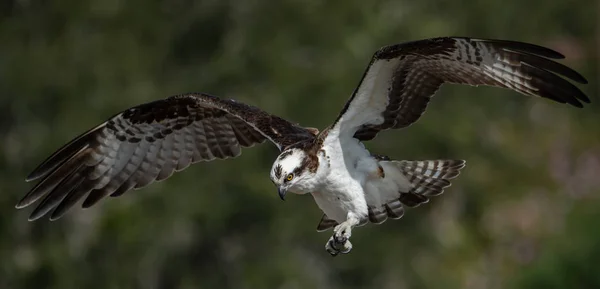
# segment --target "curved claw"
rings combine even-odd
[[[336,240],[337,239],[332,236],[327,242],[325,247],[327,252],[331,254],[334,257],[341,253],[342,254],[348,254],[352,249],[352,244],[346,238],[343,243],[339,244],[338,244]]]
[[[332,256],[336,256],[340,253],[345,254],[349,253],[352,249],[352,245],[349,240],[350,236],[351,238],[352,227],[358,224],[358,219],[354,218],[349,218],[349,219],[336,226],[333,234],[328,241],[326,245],[326,249]]]
[[[337,256],[340,252],[337,248],[335,248],[333,243],[334,241],[335,240],[331,239],[327,242],[325,247],[327,252],[333,257]]]
[[[349,254],[352,249],[352,244],[348,241],[346,241],[343,246],[343,250],[340,250],[340,253],[345,254]]]
[[[343,246],[348,240],[348,238],[346,236],[342,235],[334,234],[335,247],[337,248],[341,245]]]

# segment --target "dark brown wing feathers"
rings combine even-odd
[[[17,208],[25,207],[44,197],[30,216],[30,220],[35,220],[52,211],[51,219],[59,218],[78,201],[85,197],[82,207],[90,207],[106,196],[119,196],[131,189],[143,187],[153,182],[162,180],[196,162],[235,157],[241,153],[241,148],[251,146],[269,139],[281,149],[300,141],[315,138],[310,131],[254,107],[230,100],[224,100],[205,94],[188,94],[151,102],[134,107],[114,116],[99,126],[81,135],[58,150],[43,162],[27,177],[27,181],[40,180],[18,204]]]
[[[446,37],[411,42],[384,47],[375,53],[365,75],[373,63],[383,60],[400,60],[401,64],[394,73],[388,95],[388,106],[383,113],[384,123],[377,125],[364,125],[354,135],[357,139],[365,141],[374,138],[378,132],[387,129],[405,127],[413,123],[423,114],[430,99],[444,82],[474,85],[487,85],[508,88],[527,95],[540,96],[561,103],[567,103],[577,107],[583,107],[582,102],[589,103],[589,98],[577,87],[564,78],[586,85],[587,80],[580,74],[564,65],[550,60],[565,58],[562,54],[541,46],[514,41],[475,39],[460,37]],[[345,113],[353,99],[354,94],[342,111],[340,117]]]

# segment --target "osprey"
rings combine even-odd
[[[132,189],[139,189],[153,182],[165,179],[193,163],[239,156],[242,148],[270,140],[281,152],[272,166],[270,178],[277,188],[279,196],[284,199],[286,193],[311,194],[324,214],[317,228],[319,232],[333,227],[333,234],[324,247],[332,255],[351,252],[352,246],[349,240],[354,227],[370,222],[380,224],[388,218],[397,219],[403,216],[405,207],[415,207],[442,193],[466,163],[460,160],[399,161],[370,153],[361,143],[372,139],[383,130],[405,128],[419,119],[431,98],[443,83],[493,86],[511,89],[525,95],[538,96],[579,107],[590,101],[583,92],[561,76],[586,85],[586,79],[575,71],[549,59],[561,59],[565,56],[548,48],[522,42],[456,37],[443,37],[387,46],[375,52],[359,84],[333,124],[321,131],[295,124],[250,105],[201,93],[184,94],[144,104],[125,110],[79,136],[52,154],[27,177],[27,181],[40,180],[15,207],[24,208],[44,197],[30,215],[29,220],[37,220],[51,211],[51,221],[60,218],[77,202],[83,198],[82,208],[90,207],[106,196],[119,196]]]

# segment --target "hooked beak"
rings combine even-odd
[[[280,196],[281,200],[285,200],[285,196],[287,192],[287,189],[280,187],[278,187],[278,195]]]

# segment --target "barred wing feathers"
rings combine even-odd
[[[588,97],[579,89],[563,77],[567,78],[579,83],[586,84],[586,79],[575,71],[549,59],[563,59],[563,55],[548,48],[526,43],[511,41],[478,39],[459,37],[442,37],[383,47],[375,53],[359,85],[335,122],[341,131],[363,141],[373,139],[379,131],[396,128],[403,128],[415,122],[423,114],[430,99],[444,82],[476,86],[483,85],[507,88],[525,95],[538,96],[550,99],[560,103],[567,103],[577,107],[583,107],[582,102],[589,103]]]
[[[462,160],[431,160],[427,161],[384,161],[380,163],[389,163],[396,168],[407,179],[410,184],[410,190],[398,193],[398,195],[381,206],[369,204],[368,214],[368,218],[371,223],[380,224],[389,218],[394,219],[400,219],[404,214],[404,207],[416,207],[429,201],[429,198],[442,194],[445,188],[451,186],[451,180],[459,175],[461,169],[465,167],[465,162]]]
[[[254,107],[231,100],[224,100],[205,94],[187,94],[143,104],[121,112],[100,125],[77,137],[50,156],[27,177],[27,181],[40,180],[15,207],[20,208],[26,207],[44,197],[31,214],[30,220],[35,220],[52,211],[51,220],[59,218],[78,201],[87,195],[82,206],[90,207],[107,195],[118,196],[129,190],[140,188],[164,179],[196,162],[240,156],[241,148],[270,140],[280,149],[302,140],[314,138],[309,131]]]

